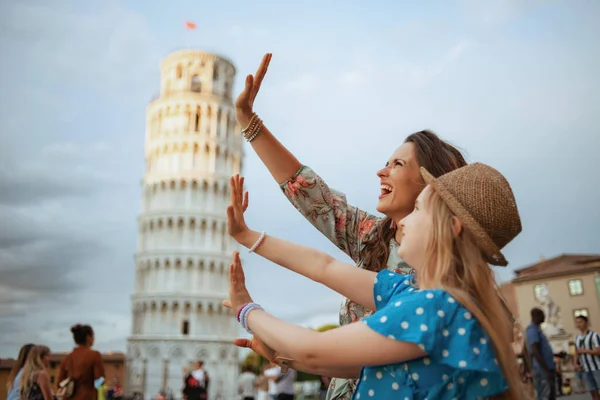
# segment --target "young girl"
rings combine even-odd
[[[47,346],[35,345],[30,351],[24,367],[20,382],[20,400],[53,400],[54,398],[47,369],[50,363],[50,350]]]
[[[296,326],[273,317],[253,302],[245,287],[239,254],[234,253],[234,261],[230,268],[230,302],[242,325],[284,357],[278,358],[283,365],[321,375],[352,378],[361,376],[354,398],[465,399],[484,397],[523,399],[515,356],[511,348],[512,327],[495,289],[493,273],[487,264],[508,265],[500,250],[521,231],[521,223],[511,188],[502,175],[490,167],[476,163],[435,178],[422,168],[421,173],[428,186],[418,197],[413,212],[398,222],[403,237],[397,253],[416,270],[414,275],[400,275],[386,270],[376,273],[342,263],[319,251],[286,242],[248,229],[242,216],[248,199],[243,194],[243,181],[237,176],[231,179],[231,204],[228,208],[228,232],[240,243],[268,259],[325,285],[375,312],[360,323],[321,333]]]

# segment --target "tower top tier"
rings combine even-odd
[[[196,50],[180,50],[168,55],[161,63],[161,98],[182,93],[195,93],[199,95],[220,96],[224,102],[231,102],[233,83],[236,71],[232,62],[225,58],[215,54]]]

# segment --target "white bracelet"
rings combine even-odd
[[[253,253],[256,249],[262,242],[266,236],[266,232],[262,231],[260,236],[256,242],[248,251],[249,253]]]

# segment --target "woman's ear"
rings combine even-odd
[[[452,229],[453,237],[458,237],[461,233],[463,228],[462,225],[461,221],[455,216],[453,216],[452,219]]]

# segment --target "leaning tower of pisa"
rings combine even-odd
[[[132,330],[127,347],[127,391],[143,393],[145,399],[153,398],[161,390],[172,391],[176,399],[181,398],[184,368],[189,368],[192,361],[202,359],[211,378],[209,395],[211,400],[234,399],[238,369],[238,352],[232,342],[237,332],[236,322],[229,310],[222,307],[220,302],[228,296],[227,269],[235,244],[226,232],[226,207],[229,201],[228,179],[234,173],[242,172],[242,137],[235,125],[232,91],[235,69],[230,61],[214,54],[188,50],[169,54],[161,64],[161,94],[147,106],[145,148],[146,171],[143,180],[143,198],[139,220],[138,245],[135,261],[135,289],[132,299]]]

